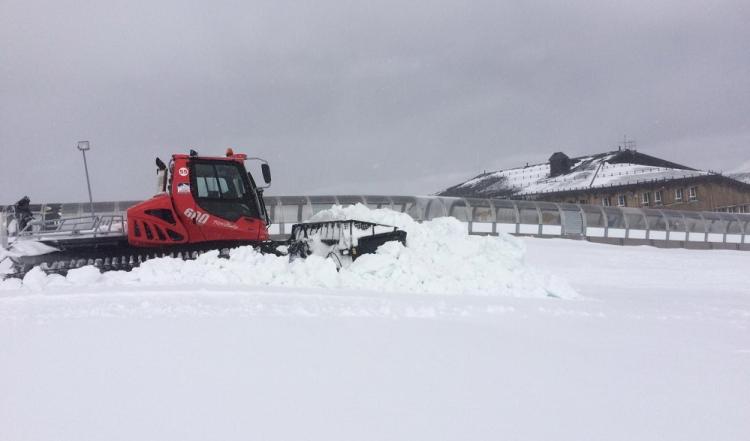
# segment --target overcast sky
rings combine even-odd
[[[83,138],[92,141],[89,161],[95,200],[145,199],[154,193],[154,158],[193,148],[204,154],[220,154],[228,147],[270,160],[275,175],[271,194],[360,193],[429,194],[484,171],[543,161],[555,150],[577,155],[614,149],[625,134],[636,140],[640,151],[699,168],[727,171],[750,166],[750,11],[749,1],[516,1],[395,1],[391,2],[301,1],[14,1],[0,0],[0,204],[13,202],[26,193],[35,201],[70,201],[87,199],[83,165],[75,143]]]

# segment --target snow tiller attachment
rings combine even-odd
[[[315,222],[293,225],[288,252],[291,258],[300,257],[306,257],[313,254],[334,259],[339,267],[344,266],[363,254],[374,253],[382,245],[387,242],[396,241],[406,244],[406,232],[395,227],[391,226],[356,220],[342,220],[338,221]]]
[[[2,253],[13,262],[13,270],[1,277],[13,276],[20,277],[36,266],[49,273],[65,274],[68,270],[92,264],[102,270],[128,270],[151,258],[169,256],[192,259],[207,251],[219,250],[221,256],[228,256],[228,250],[240,246],[254,246],[259,252],[303,258],[313,254],[334,259],[339,269],[363,254],[374,253],[380,245],[390,241],[406,242],[406,232],[394,227],[357,220],[343,220],[297,224],[292,227],[292,236],[285,240],[271,240],[268,231],[270,221],[263,198],[263,192],[271,183],[271,173],[267,162],[258,158],[248,158],[229,149],[224,157],[203,157],[193,150],[188,154],[174,154],[168,166],[157,157],[158,195],[128,208],[126,216],[109,214],[92,215],[84,221],[64,218],[37,222],[29,218],[27,198],[18,202],[14,215],[13,228],[8,249]],[[265,186],[257,186],[253,175],[247,172],[244,162],[252,159],[260,161]],[[9,224],[0,221],[0,233],[9,232]]]

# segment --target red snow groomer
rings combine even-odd
[[[227,257],[230,249],[240,246],[252,246],[261,252],[304,258],[314,253],[334,260],[339,268],[363,254],[372,253],[385,242],[396,240],[405,244],[406,232],[395,227],[356,220],[346,220],[295,224],[287,240],[271,240],[268,231],[270,221],[263,198],[263,191],[271,183],[271,172],[267,162],[259,158],[251,158],[228,149],[224,157],[203,157],[193,150],[188,154],[174,154],[168,166],[158,158],[159,193],[150,199],[130,207],[125,216],[113,214],[59,219],[42,223],[28,222],[24,229],[11,236],[9,255],[14,264],[14,272],[8,276],[21,277],[33,267],[40,266],[45,272],[65,274],[68,270],[86,265],[93,265],[103,270],[128,270],[151,258],[169,256],[192,259],[209,250],[219,250],[220,256]],[[266,186],[260,188],[245,167],[245,160],[260,160],[262,173]]]
[[[246,154],[235,154],[228,149],[226,157],[199,157],[195,151],[191,151],[190,155],[174,154],[168,167],[157,157],[158,174],[160,178],[161,194],[127,209],[128,243],[136,247],[167,247],[183,244],[213,243],[220,244],[228,243],[235,246],[241,243],[263,244],[269,240],[267,227],[268,221],[262,195],[262,189],[257,186],[251,174],[246,171],[244,163],[247,159]],[[271,182],[270,169],[267,163],[262,162],[262,171],[267,184]]]

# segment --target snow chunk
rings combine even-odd
[[[57,251],[57,249],[41,242],[30,240],[16,240],[10,245],[8,250],[0,251],[0,257],[4,254],[11,256],[34,256],[46,254]]]
[[[0,280],[0,291],[8,291],[17,290],[22,288],[22,280],[15,278],[11,278],[4,280]],[[0,277],[2,274],[0,272]]]
[[[26,274],[23,279],[23,285],[33,291],[40,291],[47,285],[49,281],[47,276],[39,267],[35,267]]]
[[[3,255],[4,250],[0,247],[0,279],[2,278],[1,276],[5,274],[8,274],[12,272],[12,266],[13,264],[11,260]]]
[[[83,267],[71,270],[67,273],[66,280],[74,285],[83,286],[95,283],[100,279],[101,275],[100,270],[93,266],[85,266]]]

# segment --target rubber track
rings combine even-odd
[[[146,261],[157,258],[166,257],[179,258],[185,260],[193,260],[204,253],[212,251],[219,251],[219,257],[228,258],[230,249],[242,246],[252,246],[263,253],[282,255],[276,248],[281,245],[287,245],[287,242],[271,242],[225,243],[209,243],[171,247],[167,249],[154,249],[119,246],[116,250],[104,249],[93,250],[88,252],[80,250],[61,251],[38,256],[26,256],[10,259],[14,264],[14,272],[6,275],[2,278],[22,278],[32,269],[37,266],[47,274],[59,274],[65,276],[69,270],[91,265],[103,272],[110,271],[129,271]]]

